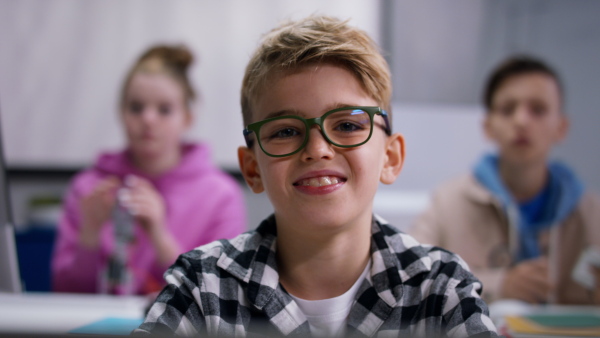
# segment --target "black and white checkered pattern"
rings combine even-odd
[[[222,240],[205,245],[182,255],[165,275],[168,284],[152,306],[143,324],[132,334],[156,333],[189,336],[286,336],[290,335],[311,336],[308,322],[297,305],[279,283],[275,256],[276,240],[275,218],[271,216],[256,229],[229,240]],[[436,337],[440,336],[463,337],[497,337],[496,330],[488,315],[487,307],[480,297],[482,285],[469,271],[467,265],[457,256],[440,248],[422,245],[409,235],[399,232],[375,215],[372,223],[371,272],[361,285],[347,321],[347,336],[388,337]]]

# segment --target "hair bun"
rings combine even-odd
[[[187,104],[196,98],[196,93],[188,77],[188,69],[194,60],[194,54],[184,45],[153,45],[140,56],[135,64],[129,71],[123,86],[121,98],[121,103],[125,102],[125,93],[131,79],[135,73],[140,72],[159,74],[165,74],[174,78],[181,86],[185,94]]]
[[[194,61],[194,57],[191,51],[186,46],[182,45],[171,46],[169,45],[158,45],[151,48],[142,55],[139,60],[139,63],[154,59],[158,59],[159,60],[168,67],[172,67],[184,73],[186,72],[188,68]]]

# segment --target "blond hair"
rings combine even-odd
[[[271,76],[276,72],[292,72],[305,65],[320,63],[330,63],[344,67],[355,75],[368,95],[375,99],[382,108],[390,111],[391,92],[392,88],[389,67],[373,40],[362,30],[348,25],[348,20],[344,21],[328,16],[311,16],[298,21],[287,22],[272,30],[265,35],[246,68],[241,91],[241,103],[244,125],[254,122],[252,118],[252,106],[265,88]]]
[[[194,56],[188,48],[182,45],[171,46],[167,45],[156,45],[145,51],[127,73],[121,92],[120,104],[122,108],[125,103],[127,89],[133,76],[138,73],[163,74],[167,75],[174,79],[183,89],[185,103],[189,110],[192,101],[196,98],[196,94],[187,75],[188,69],[194,60]]]

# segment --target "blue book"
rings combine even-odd
[[[114,335],[128,335],[143,322],[143,318],[135,318],[137,319],[128,318],[108,317],[103,319],[102,319],[80,327],[74,329],[68,332],[74,334],[91,334]]]

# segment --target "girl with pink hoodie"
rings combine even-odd
[[[155,46],[144,53],[128,73],[123,86],[120,102],[120,118],[127,137],[127,147],[121,152],[101,154],[93,166],[75,176],[66,194],[52,261],[52,282],[54,291],[89,293],[99,292],[144,294],[160,290],[164,284],[162,274],[180,254],[211,241],[234,237],[246,229],[246,211],[241,187],[233,178],[213,164],[208,145],[185,143],[182,137],[193,121],[190,105],[196,95],[187,76],[187,70],[194,57],[185,47]],[[127,288],[111,289],[106,283],[115,277],[127,283]]]

